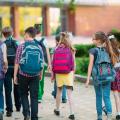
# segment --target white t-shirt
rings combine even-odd
[[[45,37],[43,43],[46,48],[48,48],[47,39],[46,41]],[[36,40],[39,41],[43,38],[41,37],[35,37]]]

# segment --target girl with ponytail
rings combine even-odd
[[[107,35],[103,32],[99,31],[100,32],[96,32],[93,36],[93,40],[92,38],[93,43],[96,47],[89,50],[89,54],[90,58],[88,70],[88,75],[86,83],[86,87],[88,87],[92,71],[93,71],[93,68],[95,65],[96,60],[100,59],[98,58],[97,58],[99,50],[100,49],[98,48],[103,49],[107,52],[109,56],[108,56],[111,61],[111,65],[116,65],[114,64],[118,61],[117,56],[117,54],[114,49],[110,40],[109,40]],[[103,83],[99,84],[94,84],[95,91],[96,97],[96,102],[97,116],[97,120],[102,120],[102,100],[104,101],[106,110],[107,110],[107,120],[112,120],[112,109],[110,97],[111,82],[109,81],[105,82],[107,83],[101,84]],[[95,81],[94,79],[93,77],[93,81]],[[96,76],[97,78],[97,75]]]

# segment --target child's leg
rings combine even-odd
[[[102,86],[100,85],[96,86],[94,86],[96,95],[96,103],[97,115],[98,119],[102,119]]]
[[[44,92],[44,84],[45,72],[47,68],[47,66],[44,66],[43,72],[42,75],[42,79],[43,80],[39,81],[39,90],[38,97],[38,101],[42,100],[42,99]]]
[[[62,93],[62,100],[66,100],[66,86],[63,86]]]
[[[58,110],[59,111],[61,99],[61,96],[62,88],[57,88],[57,92],[56,101],[56,110]]]
[[[69,101],[70,113],[71,115],[74,114],[73,111],[73,104],[72,93],[72,89],[68,88],[70,89],[67,89],[68,101]]]
[[[54,90],[52,92],[53,97],[54,96],[55,99],[56,97],[57,90],[56,79],[54,82]]]
[[[3,86],[4,80],[0,80],[0,113],[3,113],[4,111],[4,101],[3,90]]]
[[[120,114],[120,97],[118,91],[115,91],[113,92],[115,100],[116,108],[117,113]]]
[[[110,96],[111,83],[109,83],[107,84],[102,87],[103,89],[103,98],[107,112],[107,114],[108,116],[112,114],[112,108]]]

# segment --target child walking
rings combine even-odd
[[[15,62],[14,75],[14,83],[17,84],[19,83],[20,93],[23,110],[24,120],[33,120],[38,120],[38,99],[39,81],[40,77],[42,69],[43,69],[43,62],[44,62],[42,49],[34,40],[36,33],[36,31],[34,27],[30,27],[25,30],[25,34],[24,36],[25,42],[19,46],[17,50]],[[30,92],[30,103],[29,105],[28,92]],[[18,78],[17,80],[17,75],[19,72]],[[31,115],[31,119],[30,119],[30,115]]]
[[[109,37],[108,37],[111,42],[112,47],[114,48],[114,52],[116,53],[118,60],[116,64],[114,66],[116,71],[116,75],[115,80],[116,81],[112,82],[111,86],[111,90],[112,90],[114,95],[116,107],[116,112],[117,112],[116,116],[116,120],[120,120],[120,45],[117,41],[117,40],[114,35],[110,34]]]
[[[62,103],[66,103],[67,102],[66,93],[66,88],[67,87],[63,86],[62,93]],[[56,98],[57,91],[56,80],[54,82],[54,90],[52,92],[53,97]],[[57,35],[55,38],[56,42],[56,46],[59,44],[60,40],[60,35]],[[53,55],[54,51],[54,49],[52,49],[50,53]],[[52,55],[52,57],[53,57],[53,56]]]
[[[4,103],[3,88],[5,74],[7,71],[8,66],[7,57],[7,51],[5,43],[2,43],[0,40],[0,120],[3,120],[4,107]]]
[[[56,104],[56,108],[54,110],[55,115],[59,116],[60,114],[60,108],[61,94],[63,86],[66,86],[67,90],[68,99],[70,108],[70,112],[69,119],[74,120],[75,120],[75,117],[73,111],[73,103],[72,96],[73,86],[73,82],[75,67],[75,50],[72,46],[70,41],[69,34],[66,32],[62,32],[64,33],[61,33],[60,37],[60,41],[58,45],[55,49],[53,57],[52,66],[53,73],[52,80],[55,78],[56,78],[57,88]]]
[[[42,101],[42,100],[44,93],[44,84],[45,76],[45,72],[47,69],[47,67],[50,71],[51,69],[51,64],[50,57],[49,48],[47,42],[47,40],[43,37],[42,36],[42,24],[35,24],[34,27],[36,30],[36,35],[35,39],[37,43],[41,46],[43,52],[44,58],[44,67],[41,80],[39,82],[39,88],[38,99],[38,103],[41,103]]]
[[[96,32],[93,37],[93,43],[97,47],[90,49],[89,53],[90,59],[88,70],[88,75],[86,83],[86,86],[87,88],[90,81],[91,73],[92,75],[93,81],[96,97],[96,102],[97,116],[97,120],[102,120],[102,98],[105,104],[105,107],[107,111],[107,120],[111,120],[112,118],[112,108],[111,104],[110,95],[111,81],[113,81],[115,75],[114,70],[112,66],[113,65],[115,64],[117,60],[116,53],[114,52],[114,48],[112,47],[111,42],[105,34],[104,32]]]

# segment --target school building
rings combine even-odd
[[[66,30],[71,32],[75,35],[80,36],[89,36],[93,34],[95,32],[101,30],[105,32],[107,32],[113,29],[120,29],[120,1],[118,0],[74,0],[75,8],[74,10],[70,8],[70,1],[72,0],[64,0],[64,4],[59,0],[0,0],[0,9],[5,6],[8,6],[10,10],[9,9],[10,15],[10,23],[14,30],[15,36],[16,37],[18,37],[20,33],[20,29],[19,31],[20,25],[20,7],[26,8],[29,7],[34,7],[34,9],[41,8],[41,15],[43,19],[43,21],[44,35],[49,36],[51,33],[50,20],[49,15],[50,17],[50,13],[49,11],[51,7],[58,8],[60,8],[60,18],[61,28],[62,30]],[[0,15],[0,20],[1,22],[4,17],[4,15],[3,15],[1,17]],[[52,11],[55,13],[52,13],[56,15],[55,12],[56,11]],[[32,13],[35,14],[36,14],[36,12]],[[28,22],[29,22],[29,20],[25,21]]]

